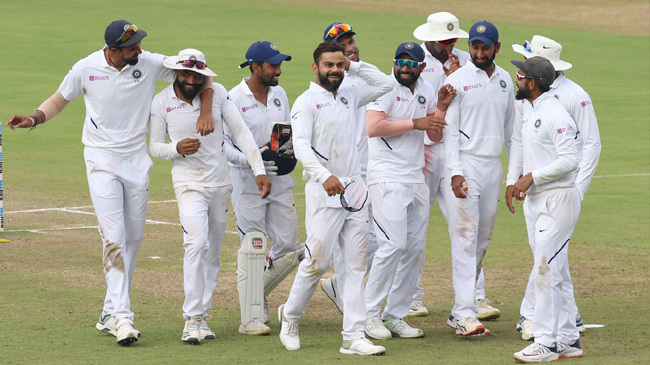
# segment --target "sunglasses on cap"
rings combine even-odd
[[[113,45],[117,45],[119,43],[123,43],[127,41],[138,31],[138,26],[134,23],[128,26],[121,35],[121,36],[117,38],[113,44]]]
[[[358,208],[350,207],[343,193],[340,194],[340,201],[342,206],[346,211],[351,212],[358,212],[362,210],[363,209],[368,198],[368,193],[366,190],[366,195],[364,200],[360,208]],[[353,182],[354,184],[354,180],[345,185],[344,189],[347,190],[348,186],[350,186]]]
[[[402,67],[406,66],[411,69],[413,69],[418,68],[421,64],[422,66],[422,62],[418,62],[413,60],[401,59],[394,59],[394,65],[401,68]]]
[[[532,52],[532,48],[529,42],[528,43],[527,39],[523,45],[524,50],[528,52]]]
[[[446,46],[455,44],[457,42],[458,38],[451,38],[453,39],[449,39],[440,41],[437,41],[435,42],[442,46]]]
[[[197,60],[191,59],[192,60],[188,60],[178,61],[177,64],[181,64],[183,67],[188,68],[192,68],[196,67],[196,69],[200,70],[204,70],[207,66],[205,63]]]
[[[328,38],[333,38],[341,34],[352,30],[351,26],[348,24],[341,24],[331,28],[328,33]]]
[[[516,72],[517,80],[525,79],[536,80],[541,80],[541,78],[540,77],[526,76],[520,74],[519,71]]]

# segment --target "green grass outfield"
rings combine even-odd
[[[95,226],[85,175],[81,129],[85,108],[80,97],[55,119],[29,133],[3,128],[5,233],[0,236],[12,242],[0,244],[0,363],[20,364],[61,363],[342,363],[373,362],[385,364],[466,363],[513,364],[512,353],[526,346],[514,329],[532,258],[527,242],[521,206],[513,216],[501,205],[485,265],[487,294],[503,312],[499,320],[486,323],[494,336],[482,338],[458,338],[444,323],[453,303],[449,240],[437,207],[432,212],[423,285],[430,316],[408,321],[426,331],[423,340],[386,340],[387,355],[378,359],[339,355],[341,316],[319,289],[300,323],[303,350],[288,353],[279,342],[277,321],[271,321],[272,336],[248,337],[238,334],[239,315],[235,276],[237,235],[227,233],[222,248],[222,273],[215,297],[210,324],[218,338],[195,347],[180,342],[182,327],[182,248],[177,209],[172,192],[169,161],[154,160],[148,219],[174,224],[148,224],[140,252],[131,299],[142,341],[127,349],[94,329],[106,288],[101,265],[101,243],[96,229],[78,227]],[[648,363],[650,343],[646,328],[650,261],[650,46],[648,34],[610,34],[610,27],[594,29],[573,23],[551,28],[528,6],[509,21],[495,21],[501,35],[502,48],[495,62],[514,74],[510,59],[521,59],[509,46],[542,33],[565,46],[561,57],[575,66],[566,75],[591,93],[599,121],[603,150],[596,175],[583,203],[581,217],[572,240],[570,258],[578,305],[586,323],[606,325],[601,329],[588,329],[581,341],[586,357],[562,362],[586,363]],[[269,39],[294,60],[284,63],[281,81],[292,103],[314,78],[310,65],[312,51],[321,39],[325,26],[336,20],[353,24],[362,58],[389,73],[395,48],[403,41],[414,40],[411,33],[431,12],[445,10],[443,3],[433,3],[419,12],[400,12],[400,2],[377,1],[377,10],[395,7],[395,11],[375,12],[337,8],[330,3],[310,3],[285,0],[254,2],[144,0],[130,3],[119,2],[26,0],[0,3],[0,118],[4,124],[13,113],[28,114],[54,92],[73,63],[102,47],[104,29],[111,20],[123,18],[133,21],[150,34],[143,42],[144,49],[171,55],[188,46],[204,51],[210,67],[220,75],[215,79],[230,90],[249,72],[237,68],[251,42]],[[480,18],[469,11],[454,11],[466,31],[475,20],[502,18],[498,0],[490,11]],[[294,171],[301,241],[305,239],[303,182]],[[269,298],[274,309],[286,299],[290,284],[289,278]],[[77,206],[73,211],[34,210]],[[234,231],[233,219],[229,220],[229,230]],[[638,17],[647,22],[648,13]]]

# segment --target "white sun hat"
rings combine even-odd
[[[428,15],[427,23],[421,25],[416,28],[413,33],[414,37],[423,41],[439,41],[456,38],[469,38],[469,34],[466,32],[460,29],[458,18],[449,12],[439,12]]]
[[[168,68],[176,70],[187,70],[196,72],[206,76],[210,76],[213,77],[218,75],[211,70],[207,66],[205,55],[201,52],[195,49],[188,48],[188,49],[181,50],[177,56],[170,56],[163,61],[163,65]]]
[[[527,58],[531,58],[537,56],[539,56],[549,60],[554,67],[556,71],[562,71],[570,69],[572,67],[571,63],[560,60],[560,55],[562,50],[562,46],[552,39],[538,35],[534,35],[531,42],[526,41],[523,45],[513,44],[512,47],[514,51],[523,55]]]

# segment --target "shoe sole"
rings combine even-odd
[[[215,335],[207,335],[203,337],[201,337],[201,340],[210,340],[215,339]]]
[[[524,363],[540,363],[540,361],[527,361],[517,358],[514,354],[513,357],[517,362]],[[556,359],[548,361],[549,362],[554,362],[558,361],[559,358],[556,358]],[[546,360],[545,362],[547,362]]]
[[[268,335],[271,333],[271,329],[268,327],[260,331],[255,332],[253,331],[246,331],[244,326],[240,325],[239,329],[239,333],[241,334],[248,335],[257,335],[259,336]]]
[[[482,321],[486,321],[498,319],[500,317],[500,313],[492,313],[494,314],[490,314],[481,316],[477,316],[477,319]]]
[[[396,333],[391,333],[392,335],[392,337],[408,339],[421,338],[425,337],[425,335],[426,334],[422,333],[412,336],[402,336]]]
[[[410,311],[408,315],[408,316],[413,317],[426,317],[428,316],[428,312],[420,312]]]
[[[385,355],[385,350],[372,353],[363,353],[355,351],[350,350],[348,349],[340,348],[340,353],[343,354],[357,355],[368,356],[381,356]]]
[[[137,337],[133,336],[134,337],[128,337],[117,341],[118,344],[124,346],[129,346],[138,341]]]
[[[320,281],[320,285],[319,285],[321,289],[326,295],[333,303],[337,309],[342,315],[344,313],[336,302],[334,298],[331,297],[324,287],[323,288],[324,282],[328,279],[321,279]]]
[[[368,337],[371,337],[372,339],[381,340],[388,340],[392,338],[392,332],[391,335],[388,337],[380,337],[374,336],[367,331],[364,331]]]
[[[486,330],[484,326],[478,326],[474,331],[465,333],[459,333],[457,329],[456,334],[459,336],[482,335],[483,335]]]
[[[192,337],[186,340],[181,340],[184,342],[191,345],[198,345],[200,344],[200,340],[201,339]]]

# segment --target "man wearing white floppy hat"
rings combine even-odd
[[[576,182],[576,186],[580,194],[581,199],[583,199],[596,169],[601,149],[601,144],[596,116],[590,96],[577,84],[565,76],[564,72],[573,66],[569,63],[560,59],[562,46],[554,40],[538,35],[534,35],[531,42],[526,41],[523,45],[512,45],[514,51],[523,55],[527,58],[539,56],[549,60],[556,70],[555,78],[550,91],[561,103],[576,123],[579,135],[578,144],[578,152],[581,156]],[[520,310],[521,317],[516,327],[524,340],[532,340],[534,336],[533,326],[534,320],[533,316],[535,296],[534,287],[534,272],[531,272],[525,296],[522,302]],[[518,117],[517,120],[524,120],[532,108],[531,104],[525,100],[516,103]],[[575,317],[579,329],[582,333],[586,329],[573,299],[573,310],[571,315]],[[574,299],[573,284],[570,280],[569,283],[563,287],[565,294]]]
[[[418,39],[424,41],[422,46],[425,51],[426,68],[422,72],[422,78],[432,84],[435,90],[439,90],[446,80],[447,76],[466,64],[470,59],[470,54],[454,47],[459,38],[468,38],[469,34],[460,28],[458,18],[449,12],[439,12],[428,15],[427,23],[418,26],[412,34]],[[430,208],[434,206],[436,199],[445,220],[447,220],[444,198],[444,146],[442,141],[433,144],[425,135],[425,178],[430,190]],[[478,320],[485,320],[498,318],[500,314],[499,310],[491,306],[485,296],[483,269],[477,280],[477,294]],[[409,316],[426,316],[428,312],[422,301],[423,297],[423,290],[420,286],[414,294]],[[448,325],[454,327],[453,321],[448,321]]]
[[[255,175],[255,184],[264,199],[270,192],[271,184],[267,178],[261,156],[255,142],[224,87],[214,82],[214,96],[212,102],[212,113],[216,120],[214,133],[204,136],[197,132],[194,122],[201,108],[201,101],[197,94],[206,77],[217,76],[207,67],[205,55],[196,49],[185,49],[163,61],[164,66],[175,71],[175,82],[155,95],[151,105],[150,128],[150,152],[155,157],[172,160],[172,177],[183,233],[185,254],[183,266],[185,298],[183,306],[183,315],[186,321],[181,340],[191,344],[197,344],[204,339],[214,339],[215,335],[205,322],[220,271],[220,248],[225,231],[232,188],[226,156],[222,147],[224,143],[223,122],[229,127],[234,139],[244,154]]]

